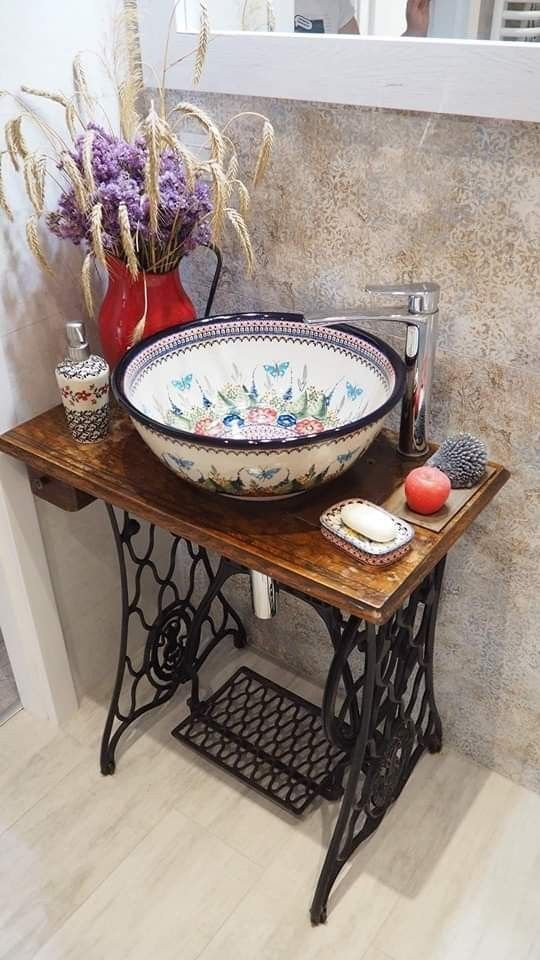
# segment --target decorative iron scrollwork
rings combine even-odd
[[[348,618],[328,604],[282,585],[281,589],[311,606],[325,623],[334,649],[321,710],[261,677],[242,670],[207,702],[199,699],[199,670],[209,655],[226,638],[240,648],[247,643],[242,622],[221,591],[230,576],[249,574],[245,568],[223,558],[214,565],[204,549],[168,533],[168,552],[158,564],[155,526],[142,527],[126,513],[119,524],[114,508],[108,507],[119,558],[123,608],[120,651],[115,686],[102,741],[101,768],[104,774],[114,773],[116,748],[125,731],[140,716],[171,699],[181,683],[190,683],[190,715],[176,730],[176,734],[242,779],[298,814],[318,795],[342,802],[310,913],[314,924],[325,920],[330,891],[345,863],[361,843],[377,829],[390,806],[397,799],[424,750],[439,751],[442,744],[442,728],[433,689],[433,652],[436,618],[444,570],[443,559],[405,603],[386,623],[376,626],[353,616]],[[284,704],[295,720],[285,737],[274,717]],[[251,700],[244,702],[236,688],[246,680]],[[221,724],[217,740],[214,727]],[[136,644],[137,631],[143,640]]]
[[[405,781],[416,737],[416,731],[413,721],[396,722],[386,738],[380,737],[380,756],[374,755],[367,764],[368,771],[362,796],[362,808],[369,817],[380,817],[397,798],[402,785]]]
[[[442,744],[442,725],[436,705],[433,684],[433,654],[435,627],[444,567],[444,559],[413,593],[404,606],[386,623],[377,627],[352,617],[343,625],[340,641],[333,636],[335,654],[328,677],[323,703],[323,723],[328,737],[341,745],[349,742],[349,770],[342,806],[318,884],[311,910],[312,922],[316,924],[325,921],[329,893],[339,873],[356,848],[376,830],[390,806],[396,801],[423,751],[439,751]]]
[[[120,649],[115,685],[102,740],[101,753],[101,769],[104,774],[114,774],[116,749],[122,736],[136,719],[171,699],[181,683],[192,681],[192,697],[196,700],[198,687],[197,674],[203,662],[221,641],[228,638],[240,647],[246,644],[245,630],[237,614],[221,593],[221,587],[234,570],[223,559],[215,570],[205,549],[168,533],[168,550],[159,564],[156,554],[156,529],[153,524],[144,528],[125,512],[120,524],[113,508],[107,505],[118,554],[122,597],[122,620]],[[143,636],[142,648],[131,635],[136,624]],[[184,588],[179,585],[177,565],[183,569]],[[181,549],[185,554],[180,564]]]
[[[185,603],[172,605],[159,617],[149,633],[148,640],[148,675],[153,685],[167,687],[172,685],[176,687],[181,676],[181,669],[185,654],[185,642],[190,626],[190,619],[185,610]]]

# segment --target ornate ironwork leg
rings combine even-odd
[[[215,572],[205,549],[197,547],[177,536],[170,535],[170,546],[166,569],[162,575],[153,557],[156,539],[154,526],[149,524],[142,549],[135,541],[141,530],[140,524],[124,512],[121,524],[113,508],[107,505],[116,545],[120,569],[122,614],[119,658],[115,683],[101,745],[101,771],[105,775],[114,773],[116,749],[120,739],[135,720],[171,699],[181,683],[191,681],[196,701],[198,671],[213,649],[224,639],[229,638],[239,647],[246,646],[245,630],[237,614],[221,593],[221,587],[235,569],[223,560]],[[175,576],[179,549],[182,543],[186,545],[190,565],[187,587],[181,591]],[[153,587],[153,612],[150,617],[145,614],[143,596],[143,575],[146,584],[149,579]],[[135,620],[142,628],[142,645],[136,650],[129,631]],[[201,585],[201,577],[207,588],[201,600],[195,601],[196,593]],[[133,576],[128,577],[128,566]]]
[[[371,726],[376,674],[376,629],[371,624],[362,630],[358,618],[351,618],[345,629],[348,635],[343,637],[343,648],[336,651],[325,692],[323,707],[323,717],[327,736],[332,742],[349,740],[349,735],[344,728],[341,711],[336,719],[335,713],[338,687],[343,671],[343,666],[354,649],[363,651],[364,669],[362,673],[362,698],[360,726],[353,749],[346,787],[339,815],[316,889],[311,910],[312,923],[317,924],[326,921],[328,897],[336,878],[351,853],[351,836],[354,832],[357,791],[361,777]]]
[[[377,829],[388,810],[398,797],[424,750],[436,752],[442,747],[442,725],[435,701],[433,682],[433,652],[437,611],[445,564],[444,559],[411,596],[406,605],[381,627],[366,624],[352,617],[344,624],[339,642],[332,636],[335,652],[328,678],[323,703],[323,721],[327,737],[334,746],[347,750],[350,762],[345,790],[338,818],[316,890],[311,910],[312,923],[317,924],[326,921],[328,897],[340,871],[359,845]]]

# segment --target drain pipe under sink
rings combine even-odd
[[[278,583],[272,578],[254,570],[249,570],[250,575],[252,606],[253,611],[256,617],[261,620],[270,620],[276,615],[277,609],[277,600],[279,589]]]

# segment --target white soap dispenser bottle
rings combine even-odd
[[[110,413],[109,394],[109,367],[102,357],[90,354],[84,323],[76,321],[66,323],[67,349],[67,357],[57,365],[55,372],[63,403],[69,428],[74,439],[80,443],[91,443],[102,439],[108,434]]]

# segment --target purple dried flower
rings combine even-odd
[[[90,200],[88,212],[83,214],[77,204],[74,190],[70,188],[63,191],[59,199],[57,209],[47,217],[48,227],[57,237],[70,240],[77,245],[83,243],[91,247],[90,214],[93,204],[102,203],[103,247],[113,255],[123,257],[118,220],[118,209],[122,202],[126,206],[135,243],[143,269],[150,267],[145,261],[145,242],[151,240],[154,248],[154,262],[162,260],[171,266],[164,258],[166,251],[173,251],[172,258],[176,262],[199,245],[209,243],[211,236],[209,217],[213,209],[208,185],[200,179],[189,189],[182,160],[171,150],[165,149],[161,157],[159,181],[160,202],[158,212],[159,236],[151,238],[149,227],[149,207],[145,192],[144,174],[147,158],[147,149],[143,139],[139,138],[132,144],[92,123],[86,127],[94,133],[91,149],[92,167],[96,189]],[[71,154],[80,171],[84,173],[82,156],[84,139],[84,133],[78,139]]]

